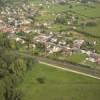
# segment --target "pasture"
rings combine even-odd
[[[32,70],[27,73],[24,78],[23,83],[20,84],[18,89],[19,89],[23,92],[23,96],[22,100],[84,100],[84,96],[85,98],[85,100],[100,100],[100,80],[95,79],[88,77],[76,74],[70,72],[64,71],[58,69],[52,68],[52,67],[41,64],[37,64],[35,65],[34,65]]]

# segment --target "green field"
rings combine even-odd
[[[46,5],[44,5],[45,10],[49,11],[50,12],[59,13],[67,11],[69,11],[69,10],[79,14],[82,16],[87,17],[91,17],[95,18],[96,17],[100,17],[100,11],[99,13],[100,5],[100,4],[95,4],[93,8],[89,7],[85,5],[79,4],[71,4],[72,6],[72,8],[69,8],[70,5],[66,4],[67,5],[50,5],[50,9],[49,7],[48,9]]]
[[[40,64],[36,64],[31,71],[30,71],[25,75],[23,83],[21,84],[20,85],[18,89],[21,89],[22,93],[23,91],[23,96],[22,100],[100,100],[100,80],[98,80],[91,78],[80,75],[65,71],[57,70],[59,69],[52,68],[48,66]],[[38,78],[42,78],[44,81],[45,82],[40,84],[37,80]]]
[[[76,63],[81,63],[86,59],[86,55],[85,54],[77,53],[78,54],[74,54],[71,56],[66,57],[66,60],[69,61]]]
[[[35,19],[39,21],[39,22],[41,21],[45,21],[43,22],[48,21],[53,21],[55,18],[57,14],[67,13],[68,12],[72,12],[72,13],[77,15],[78,17],[87,19],[88,20],[92,18],[94,19],[92,20],[100,19],[100,11],[99,12],[100,8],[100,4],[97,4],[97,3],[93,5],[92,6],[92,7],[88,5],[81,4],[71,3],[73,4],[58,5],[59,4],[49,5],[49,7],[48,9],[48,5],[44,4],[43,5],[41,11],[47,11],[45,12],[49,13],[44,16],[39,16]],[[100,20],[97,22],[97,25],[93,27],[88,27],[87,25],[84,29],[80,27],[77,29],[85,32],[86,32],[93,35],[94,36],[99,36],[100,38]],[[58,31],[62,28],[62,29],[67,30],[68,26],[67,28],[67,25],[64,26],[63,24],[61,28],[58,29],[58,25],[56,25],[54,26],[53,27],[52,31]],[[72,8],[70,8],[70,5],[72,5]]]
[[[99,13],[100,5],[100,4],[95,4],[92,9],[92,7],[89,7],[85,5],[73,5],[72,11],[73,11],[80,14],[81,15],[88,17],[94,17],[92,18],[99,17],[100,17],[100,11]]]

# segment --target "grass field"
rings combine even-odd
[[[80,75],[65,71],[57,70],[59,69],[52,68],[49,66],[44,65],[40,64],[36,64],[31,71],[30,71],[26,74],[24,78],[24,82],[21,84],[20,85],[18,89],[22,89],[20,90],[22,91],[24,96],[23,96],[22,100],[100,100],[100,80],[98,80],[91,78]],[[43,84],[41,84],[36,80],[39,78],[45,79]]]
[[[76,63],[81,63],[85,60],[86,56],[85,54],[77,53],[78,54],[74,54],[71,56],[66,57],[66,60],[69,61]]]
[[[44,10],[49,11],[47,12],[58,13],[65,12],[69,11],[69,10],[79,14],[82,16],[90,18],[91,17],[95,18],[96,17],[100,17],[100,11],[99,13],[100,5],[100,4],[95,4],[93,8],[86,6],[82,4],[71,4],[72,6],[72,8],[68,8],[71,6],[67,4],[65,5],[60,5],[54,4],[56,5],[50,5],[49,9],[45,4],[44,6]]]
[[[91,7],[90,7],[83,5],[73,5],[72,11],[73,11],[80,14],[81,15],[88,17],[94,17],[92,18],[99,17],[100,17],[100,11],[99,13],[100,5],[100,4],[95,4],[93,8]]]
[[[100,10],[100,4],[96,4],[92,7],[87,6],[83,4],[72,4],[72,8],[69,8],[70,5],[66,4],[67,5],[59,5],[57,4],[51,5],[50,4],[48,9],[48,5],[44,4],[43,5],[41,11],[45,11],[48,13],[44,15],[46,16],[39,16],[35,19],[39,21],[39,22],[48,21],[53,21],[58,13],[59,14],[60,14],[64,12],[66,13],[71,11],[72,13],[77,15],[78,17],[87,19],[87,20],[92,18],[96,19],[100,17],[99,8]],[[100,36],[100,27],[99,29],[100,25],[100,21],[98,21],[96,26],[92,27],[90,27],[86,26],[84,29],[80,27],[77,29],[88,33],[89,33],[95,36]],[[58,31],[62,29],[65,30],[67,30],[68,26],[67,28],[66,25],[62,25],[62,27],[59,27],[60,26],[57,25],[53,26],[52,32],[53,31]],[[58,30],[58,27],[60,28]]]

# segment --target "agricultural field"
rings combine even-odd
[[[80,75],[65,71],[60,70],[58,69],[52,68],[49,66],[48,66],[41,64],[36,64],[33,68],[32,70],[27,73],[26,74],[24,78],[23,83],[22,83],[18,86],[18,90],[19,89],[23,92],[23,96],[22,100],[68,100],[84,100],[84,96],[85,98],[85,100],[99,100],[100,98],[99,91],[100,93],[100,81],[89,77],[87,77]]]
[[[76,63],[80,63],[84,62],[85,58],[86,60],[86,56],[87,55],[78,53],[76,54],[71,55],[73,56],[66,57],[66,60],[69,61]]]
[[[61,32],[65,32],[66,34],[70,32],[71,31],[72,36],[64,35],[66,36],[62,36],[64,40],[68,39],[70,37],[72,40],[77,39],[83,39],[83,40],[91,42],[96,41],[96,45],[94,47],[96,52],[100,54],[100,14],[99,10],[100,8],[100,4],[98,3],[86,3],[88,4],[80,3],[75,3],[77,2],[71,3],[67,3],[62,5],[60,4],[46,4],[41,2],[40,4],[36,3],[37,6],[40,7],[40,11],[41,15],[36,17],[36,21],[42,23],[49,23],[50,25],[49,29],[45,29],[46,32],[58,32],[58,34],[59,36]],[[86,56],[83,56],[84,54],[79,55],[75,54],[76,55],[68,56],[67,56],[65,60],[70,61],[77,63],[81,63],[85,62]],[[88,62],[87,64],[93,67],[98,65],[92,64]],[[57,55],[56,59],[58,57]],[[75,30],[73,31],[71,30]]]
[[[100,38],[100,27],[99,29],[100,25],[100,14],[99,10],[100,8],[100,4],[98,4],[96,3],[91,6],[91,3],[90,5],[80,4],[73,3],[69,4],[61,5],[56,4],[50,5],[43,4],[41,7],[41,11],[43,11],[47,12],[45,16],[39,16],[35,19],[38,19],[40,21],[54,21],[54,18],[55,20],[57,14],[61,14],[65,13],[65,14],[69,12],[73,13],[71,14],[76,14],[77,17],[79,17],[78,22],[81,22],[83,19],[87,22],[91,20],[96,21],[96,25],[94,26],[84,26],[84,28],[80,26],[75,25],[73,25],[77,27],[77,30],[82,30],[80,31],[86,32],[93,35],[94,36],[99,36]],[[66,25],[61,27],[65,27],[63,28],[64,30],[66,26],[66,28],[70,25]],[[56,27],[54,31],[54,29],[53,27],[54,32],[55,30],[56,32],[57,30],[57,29]],[[57,26],[58,28],[58,25],[54,25]],[[38,6],[38,3],[37,4]]]

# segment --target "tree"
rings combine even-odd
[[[45,78],[44,77],[40,77],[36,79],[38,83],[43,84],[45,83]]]
[[[92,21],[88,21],[86,24],[87,27],[95,27],[97,25],[96,22]]]
[[[21,92],[16,90],[15,85],[13,83],[12,77],[8,76],[6,76],[3,81],[4,85],[4,97],[5,99],[3,100],[21,100],[22,94]]]
[[[9,45],[8,43],[9,47],[9,48],[13,49],[17,49],[16,48],[17,45],[15,40],[13,39],[9,39],[8,41]]]
[[[4,47],[12,49],[16,49],[16,47],[17,45],[15,40],[13,39],[8,38],[8,35],[3,33],[0,33],[0,46],[3,47]]]
[[[69,5],[69,8],[72,9],[74,7],[71,5]]]
[[[11,64],[9,68],[10,72],[16,74],[18,76],[22,76],[25,72],[27,69],[26,63],[23,59],[19,58],[18,59],[11,63]]]
[[[23,39],[25,40],[29,50],[31,46],[29,45],[33,43],[33,39],[35,35],[35,33],[26,33],[24,38]]]
[[[36,44],[36,47],[38,51],[43,51],[44,53],[45,49],[45,44],[39,42],[39,43]]]
[[[38,62],[34,59],[34,60],[30,58],[27,58],[26,60],[27,70],[31,70],[34,64]]]
[[[92,50],[93,51],[95,47],[94,46],[91,42],[86,41],[86,43],[85,41],[81,47],[81,49],[88,50]]]
[[[61,15],[57,16],[55,21],[56,23],[65,24],[66,22],[66,20],[64,19],[66,19],[64,15]]]
[[[4,78],[4,76],[5,76],[9,73],[7,69],[7,65],[5,61],[3,61],[0,57],[0,79]]]
[[[25,73],[30,66],[30,69],[33,65],[34,64],[33,59],[29,59],[23,56],[21,56],[13,52],[12,53],[12,49],[16,49],[16,42],[13,40],[7,37],[7,35],[5,34],[0,33],[0,100],[21,100],[22,94],[22,92],[18,90],[16,90],[16,88],[19,83],[20,82],[22,81],[24,73]]]
[[[4,88],[4,84],[2,80],[0,80],[0,100],[5,100],[4,93],[5,92]]]

